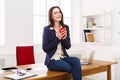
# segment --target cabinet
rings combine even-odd
[[[111,22],[112,24],[111,17],[111,12],[106,12],[104,11],[103,13],[95,14],[91,15],[93,14],[84,15],[80,17],[82,18],[81,20],[82,22],[81,23],[82,37],[82,42],[85,43],[100,44],[110,44],[111,42]]]

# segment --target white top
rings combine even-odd
[[[62,50],[61,43],[59,43],[57,47],[57,49],[55,53],[54,54],[51,59],[60,60],[58,59],[63,58],[63,51]]]

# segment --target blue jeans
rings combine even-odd
[[[82,75],[81,66],[79,58],[75,57],[65,57],[65,58],[58,60],[50,60],[49,64],[47,66],[49,70],[60,71],[64,71],[72,73],[73,79],[74,80],[82,80]]]

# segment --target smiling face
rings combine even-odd
[[[58,9],[60,8],[54,8],[52,13],[52,17],[54,22],[60,22],[62,18],[62,15],[60,10]]]
[[[49,13],[48,16],[49,14],[48,20],[49,18],[49,24],[50,22],[49,26],[54,27],[56,23],[58,23],[63,26],[64,26],[63,15],[63,14],[59,6],[54,6],[49,9]]]

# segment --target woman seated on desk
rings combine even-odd
[[[75,57],[69,57],[68,52],[67,54],[66,49],[69,49],[71,46],[70,39],[69,28],[68,26],[64,24],[63,19],[63,14],[60,8],[61,7],[55,6],[54,6],[50,8],[49,13],[49,25],[45,26],[44,28],[43,37],[43,41],[42,46],[43,50],[46,52],[46,57],[45,64],[49,70],[60,71],[64,71],[72,73],[73,79],[74,80],[82,80],[81,67],[81,66],[79,58]]]

